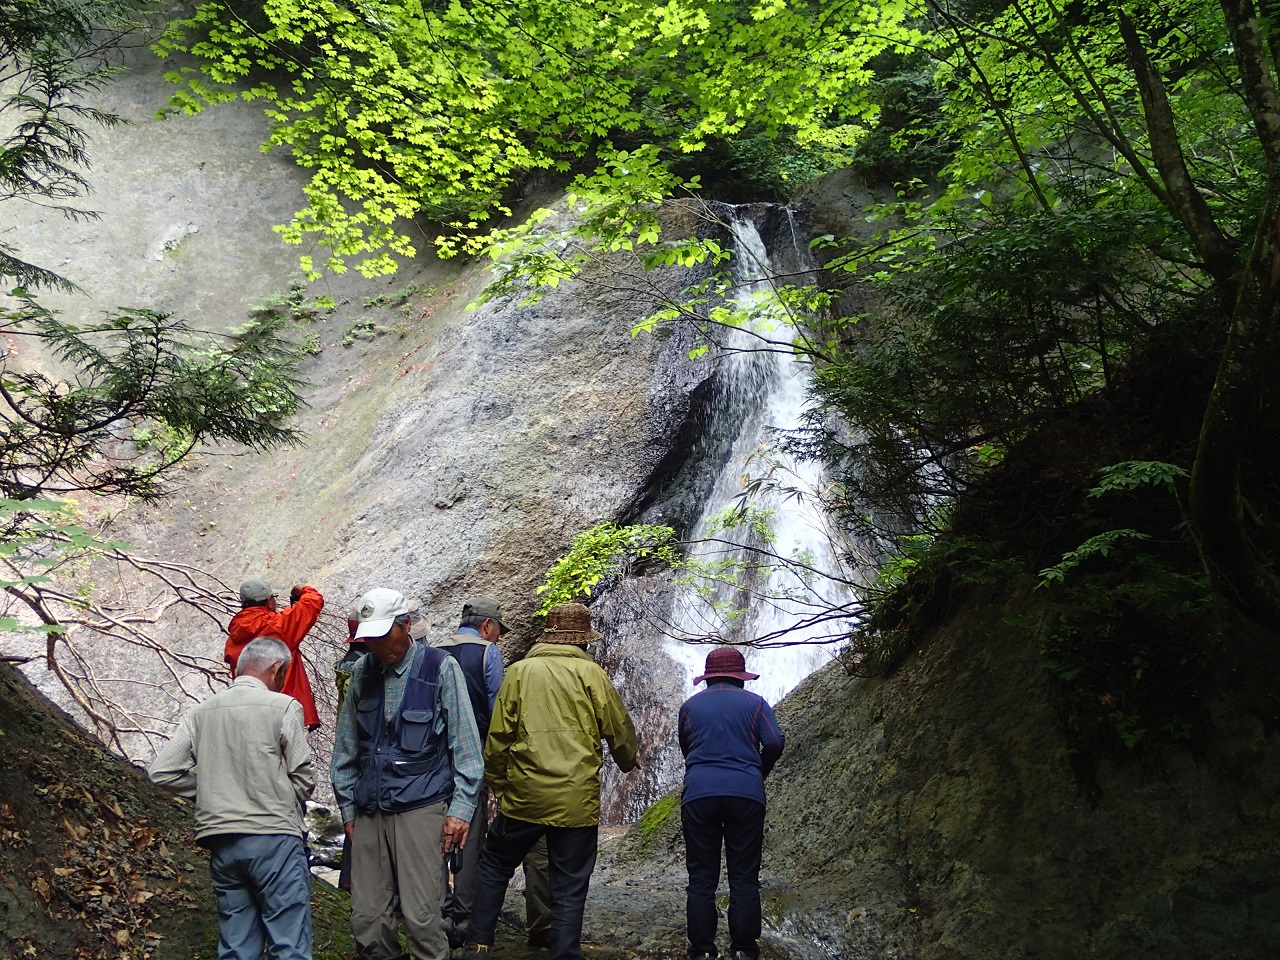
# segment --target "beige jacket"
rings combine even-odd
[[[224,834],[305,835],[302,813],[304,803],[314,789],[311,755],[304,728],[302,709],[297,700],[285,694],[271,692],[260,680],[247,676],[236,679],[231,686],[193,708],[182,721],[171,740],[163,747],[147,770],[152,781],[196,802],[196,837],[199,842]]]

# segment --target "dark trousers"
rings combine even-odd
[[[350,892],[351,887],[351,841],[350,836],[344,833],[343,845],[339,872],[338,889]]]
[[[551,901],[551,942],[549,960],[578,960],[582,957],[581,936],[585,903],[597,854],[598,830],[597,826],[570,828],[525,822],[499,814],[490,825],[479,862],[470,923],[466,939],[470,942],[492,945],[507,886],[515,871],[540,837],[545,836],[547,840]]]
[[[717,908],[715,899],[720,875],[722,845],[725,852],[729,890],[728,922],[732,952],[740,952],[753,959],[759,955],[758,941],[761,933],[761,908],[759,874],[761,866],[765,807],[761,802],[739,797],[724,796],[700,798],[681,805],[688,877],[686,908],[689,956],[716,955]]]
[[[478,866],[484,843],[488,817],[488,795],[487,788],[482,787],[470,825],[467,843],[463,850],[461,869],[452,875],[442,911],[452,940],[466,928],[471,913]]]
[[[546,839],[535,844],[523,861],[525,880],[526,933],[528,937],[549,942],[551,922],[551,897],[549,883],[549,868]]]

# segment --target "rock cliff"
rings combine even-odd
[[[858,680],[834,664],[813,677],[784,702],[778,714],[790,741],[772,778],[766,860],[773,866],[780,936],[823,943],[848,960],[994,958],[1159,960],[1280,956],[1280,804],[1280,743],[1265,722],[1269,692],[1243,679],[1256,637],[1240,627],[1240,650],[1224,661],[1213,709],[1213,746],[1203,755],[1169,748],[1152,764],[1101,759],[1097,773],[1102,797],[1092,804],[1077,787],[1053,689],[1034,637],[1003,623],[1004,602],[991,596],[974,598],[893,676]]]

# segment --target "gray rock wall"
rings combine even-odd
[[[787,751],[770,779],[767,863],[774,872],[777,904],[786,916],[778,935],[821,940],[845,958],[1076,960],[1195,960],[1280,957],[1280,741],[1256,719],[1254,695],[1233,681],[1218,694],[1212,754],[1196,759],[1184,751],[1167,750],[1156,763],[1101,764],[1102,799],[1092,807],[1076,788],[1054,698],[1034,637],[1000,624],[1000,610],[974,605],[887,679],[857,680],[833,665],[813,677],[784,702],[778,715],[789,737]]]

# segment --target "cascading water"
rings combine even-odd
[[[791,326],[770,326],[771,277],[813,270],[807,251],[797,241],[789,210],[780,224],[777,207],[716,207],[733,243],[734,299],[755,317],[748,328],[731,331],[720,355],[694,450],[659,502],[645,514],[644,522],[676,522],[695,545],[688,558],[700,565],[726,563],[737,572],[701,590],[663,576],[630,577],[606,594],[597,606],[608,638],[601,660],[627,700],[642,741],[640,769],[626,779],[607,771],[603,796],[607,817],[614,822],[635,820],[649,802],[680,783],[684,766],[676,743],[676,713],[681,702],[694,692],[693,678],[701,673],[710,645],[740,644],[750,670],[761,675],[748,686],[773,704],[833,655],[833,640],[848,633],[850,622],[830,616],[852,601],[822,513],[811,496],[790,496],[786,489],[814,491],[823,479],[818,463],[798,461],[779,450],[779,436],[800,426],[807,397],[807,368],[790,353]],[[772,538],[748,524],[726,531],[720,527],[723,513],[738,504],[748,478],[769,471],[788,482],[763,486],[749,501],[753,510],[766,515]],[[786,245],[771,257],[756,218],[773,220],[771,235]],[[768,561],[769,552],[788,562]]]
[[[750,504],[766,518],[771,540],[747,530],[719,531],[720,516],[740,499],[747,477],[766,468],[787,480],[786,487],[805,492],[815,491],[822,481],[820,464],[791,457],[778,449],[778,438],[800,427],[807,398],[808,370],[786,348],[792,329],[770,329],[768,319],[758,319],[731,334],[723,362],[724,402],[709,425],[732,436],[727,458],[720,467],[688,539],[695,542],[689,558],[696,562],[732,564],[739,576],[706,592],[683,590],[674,598],[671,619],[673,637],[666,646],[670,657],[686,667],[688,693],[693,691],[692,679],[701,672],[708,647],[683,640],[711,638],[720,643],[742,644],[749,671],[762,675],[750,688],[773,704],[831,657],[830,640],[847,632],[847,625],[826,619],[823,612],[838,608],[847,600],[835,574],[839,569],[823,515],[810,496],[788,496],[777,486],[766,487]],[[770,299],[775,269],[755,221],[730,207],[728,225],[734,241],[733,268],[737,303],[753,314],[752,302]],[[780,561],[768,560],[750,584],[741,583],[743,572],[763,552],[777,555]],[[746,609],[734,610],[737,595],[751,597]],[[734,612],[728,618],[721,613],[726,606]]]

